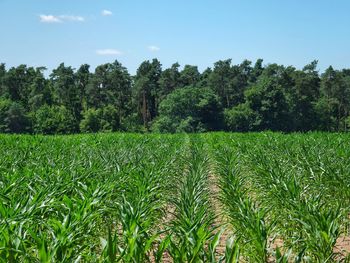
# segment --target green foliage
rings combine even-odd
[[[44,72],[47,68],[41,67],[34,68],[23,65],[6,69],[5,64],[0,64],[0,100],[10,100],[12,107],[9,117],[5,125],[5,109],[1,109],[3,117],[0,121],[0,132],[6,132],[27,133],[27,132],[52,134],[57,133],[112,131],[148,132],[152,130],[158,132],[199,132],[219,130],[238,131],[260,131],[267,130],[287,132],[330,131],[348,131],[348,120],[350,113],[350,69],[336,70],[331,66],[321,73],[317,70],[318,61],[313,61],[301,69],[274,64],[263,65],[263,59],[258,59],[253,66],[251,61],[245,60],[239,64],[233,64],[231,59],[216,61],[212,67],[200,72],[197,66],[185,65],[182,70],[177,62],[164,70],[158,59],[141,62],[135,76],[131,76],[126,68],[118,61],[97,66],[94,72],[90,72],[90,66],[86,64],[80,66],[77,70],[62,63],[46,78]],[[44,114],[41,107],[64,107],[69,113],[67,118],[75,122],[66,121],[66,132],[53,119],[61,119],[52,113]],[[31,127],[28,117],[39,119],[36,129]],[[43,120],[46,115],[49,120]],[[48,127],[52,123],[53,127]]]
[[[100,113],[98,110],[93,109],[89,109],[83,113],[83,118],[81,122],[80,123],[80,131],[83,132],[98,132],[100,129],[100,121],[99,117]]]
[[[4,75],[2,79],[2,83],[5,97],[9,98],[13,101],[18,102],[25,106],[29,98],[31,82],[32,84],[36,75],[34,68],[23,65],[19,66],[10,68]]]
[[[35,133],[44,134],[67,134],[77,132],[76,121],[72,113],[64,106],[52,106],[44,105],[34,112],[33,121],[33,129]]]
[[[216,245],[208,248],[212,249],[211,254],[207,249],[208,241],[215,238],[213,225],[214,218],[209,201],[209,190],[207,182],[208,172],[208,162],[207,158],[203,152],[201,152],[200,143],[196,144],[191,144],[188,167],[188,171],[179,186],[179,193],[172,202],[175,209],[174,213],[175,217],[170,226],[170,239],[169,252],[175,262],[206,262],[211,258],[215,260],[214,254]],[[216,235],[216,240],[220,237]]]
[[[350,141],[348,134],[313,133],[284,135],[270,132],[266,133],[222,133],[167,135],[153,134],[91,134],[58,136],[0,135],[0,151],[4,153],[0,159],[0,253],[0,262],[160,262],[167,260],[175,262],[345,262],[349,255],[338,253],[335,247],[340,245],[339,237],[348,235],[348,213],[350,205],[349,176]]]
[[[260,120],[257,126],[258,130],[263,130],[267,129],[274,130],[280,130],[287,131],[291,129],[290,124],[290,118],[288,110],[289,110],[287,99],[284,91],[284,87],[280,84],[278,79],[273,78],[269,77],[262,77],[256,86],[252,86],[251,88],[247,90],[245,94],[247,103],[252,110],[258,115]]]
[[[1,151],[8,153],[0,158],[0,171],[5,176],[0,176],[0,262],[114,262],[114,260],[128,262],[143,258],[147,261],[156,241],[150,237],[157,237],[157,220],[161,219],[162,209],[165,201],[167,185],[179,166],[178,159],[183,154],[179,150],[183,142],[182,137],[145,137],[130,134],[126,135],[43,136],[1,136]],[[154,152],[156,146],[158,151]]]
[[[218,98],[211,89],[207,88],[187,87],[183,87],[185,88],[179,89],[167,96],[167,97],[161,104],[159,110],[159,117],[152,126],[155,131],[166,132],[195,132],[210,131],[219,129],[221,124],[220,122],[221,118],[220,113],[220,104]]]
[[[251,262],[267,262],[269,257],[268,250],[268,239],[273,226],[273,222],[267,223],[267,209],[259,207],[259,205],[250,197],[245,188],[246,183],[244,178],[239,170],[235,155],[232,151],[224,148],[222,154],[217,157],[218,161],[218,172],[220,175],[221,200],[224,205],[231,224],[234,228],[235,232],[242,247],[244,248],[243,253],[246,258]]]
[[[137,110],[142,120],[145,129],[149,129],[149,122],[153,120],[156,117],[161,95],[160,80],[162,70],[160,62],[156,59],[153,59],[152,62],[148,61],[144,61],[137,70],[137,73],[135,77],[135,82],[134,86],[135,90],[135,99]]]
[[[318,118],[318,122],[317,125],[320,130],[333,131],[335,130],[336,124],[336,117],[334,117],[334,108],[336,103],[334,99],[328,99],[325,97],[319,100],[315,105],[315,109],[317,113],[316,118]]]
[[[119,113],[119,122],[121,121],[121,117],[128,113],[130,109],[131,95],[131,77],[125,68],[117,61],[113,63],[109,63],[101,65],[96,68],[95,73],[91,76],[88,75],[88,70],[86,69],[79,72],[81,87],[82,85],[81,93],[85,93],[87,106],[90,108],[102,108],[112,104]]]
[[[49,81],[44,77],[43,72],[46,69],[40,67],[35,70],[35,76],[33,82],[31,83],[29,96],[28,101],[30,111],[35,111],[45,104],[49,104],[48,105],[52,104],[52,96],[49,84]]]
[[[347,117],[345,121],[346,125],[346,130],[350,130],[350,116],[348,117]]]
[[[248,105],[249,104],[239,104],[238,106],[234,107],[231,109],[225,109],[224,114],[225,124],[227,129],[231,131],[243,132],[255,130],[259,125],[260,122],[259,117]]]
[[[3,133],[7,132],[7,122],[4,120],[7,118],[9,107],[10,109],[11,104],[11,100],[7,99],[4,99],[0,98],[0,132]]]
[[[183,70],[180,73],[180,79],[181,87],[190,86],[196,86],[200,79],[200,74],[197,66],[185,65]]]
[[[295,71],[290,73],[294,86],[288,94],[290,102],[290,110],[292,115],[294,130],[307,131],[316,129],[317,125],[320,121],[315,106],[319,99],[320,93],[319,89],[320,85],[320,78],[316,69],[318,61],[313,61],[313,62],[305,66],[302,71]]]
[[[159,80],[160,89],[160,93],[161,99],[163,99],[169,94],[182,85],[180,81],[180,74],[179,69],[180,65],[178,63],[174,63],[169,69],[165,69],[162,73]]]
[[[96,109],[89,109],[85,112],[83,114],[83,118],[80,124],[80,130],[83,132],[100,132],[98,131],[106,132],[110,131],[108,132],[116,131],[120,126],[118,114],[117,110],[111,105],[107,105],[107,106],[100,109],[94,110]]]
[[[15,133],[25,133],[30,131],[31,127],[30,119],[29,118],[25,111],[25,108],[19,103],[4,99],[0,99],[0,132]]]
[[[229,108],[243,102],[243,97],[244,91],[248,85],[249,75],[252,70],[250,66],[251,62],[246,60],[239,65],[231,65],[231,59],[220,61],[214,63],[214,68],[209,77],[209,83],[210,87],[214,90],[219,97],[224,108]]]

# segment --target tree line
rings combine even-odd
[[[275,64],[264,65],[262,58],[253,63],[247,59],[240,64],[233,64],[231,59],[216,62],[213,67],[200,72],[197,66],[185,65],[182,69],[177,62],[169,68],[163,69],[161,63],[156,59],[142,63],[133,77],[119,61],[100,65],[92,72],[87,64],[82,65],[76,70],[62,63],[46,78],[44,74],[45,67],[31,67],[24,65],[7,69],[5,64],[0,64],[0,133],[11,133],[67,134],[85,132],[125,131],[138,132],[152,131],[159,132],[199,132],[223,130],[240,132],[269,130],[287,132],[299,131],[303,132],[316,130],[325,131],[345,131],[350,128],[350,69],[336,70],[330,66],[321,75],[317,69],[317,61],[313,61],[300,70],[294,67]]]

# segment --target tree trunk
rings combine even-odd
[[[143,100],[142,111],[143,119],[144,127],[147,128],[147,111],[146,98],[146,94],[144,89],[143,94]]]

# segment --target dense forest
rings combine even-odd
[[[125,131],[138,132],[152,131],[159,132],[198,132],[222,130],[239,132],[268,130],[285,132],[318,130],[323,131],[345,131],[350,128],[350,69],[336,70],[329,66],[322,74],[317,71],[317,61],[313,61],[301,70],[294,67],[274,64],[264,65],[261,58],[254,63],[246,60],[236,66],[230,59],[216,62],[213,67],[200,72],[197,66],[185,65],[182,69],[177,62],[169,68],[163,69],[161,63],[156,59],[141,63],[135,76],[130,75],[125,67],[117,61],[100,65],[92,73],[88,64],[81,65],[77,70],[62,63],[46,78],[44,74],[45,67],[34,68],[23,65],[7,69],[5,64],[0,64],[0,133],[65,134],[83,132]]]

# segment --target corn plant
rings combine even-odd
[[[214,215],[212,211],[208,196],[209,192],[208,187],[208,158],[202,151],[201,143],[192,141],[187,163],[187,167],[179,186],[178,195],[171,201],[175,208],[174,219],[171,223],[170,228],[170,233],[171,237],[168,250],[174,262],[214,262],[215,258],[215,250],[218,243],[219,234],[215,235],[213,225],[214,219]]]
[[[269,257],[268,246],[268,240],[273,224],[266,221],[267,214],[267,210],[258,206],[256,202],[250,197],[246,188],[246,182],[240,173],[239,167],[237,163],[236,156],[229,150],[225,150],[219,159],[218,172],[220,174],[221,200],[225,207],[229,221],[233,227],[235,234],[242,245],[243,253],[250,261],[259,262],[267,262]]]
[[[296,260],[301,258],[306,261],[329,262],[335,261],[338,256],[334,249],[341,232],[341,223],[344,217],[344,211],[336,200],[327,200],[327,190],[320,192],[321,188],[319,182],[322,178],[316,174],[316,169],[312,169],[308,164],[298,165],[301,159],[307,159],[307,157],[300,157],[298,148],[296,154],[292,147],[287,149],[284,145],[274,151],[282,151],[276,156],[276,152],[266,153],[266,150],[260,149],[252,154],[253,159],[251,166],[256,172],[254,183],[259,191],[265,207],[270,207],[271,213],[278,223],[279,234],[283,237],[285,246],[294,250]],[[278,146],[278,143],[274,142],[274,147]],[[306,155],[304,147],[302,151]],[[317,192],[315,185],[319,187]]]
[[[244,134],[234,133],[182,134],[129,134],[125,133],[58,136],[0,135],[0,262],[161,262],[169,259],[176,262],[349,262],[349,251],[340,246],[340,238],[349,237],[350,178],[350,134],[311,133],[307,134],[285,134],[266,132]],[[223,226],[233,233],[224,241]],[[219,200],[212,196],[215,191],[220,193]],[[221,244],[226,242],[226,248]]]

